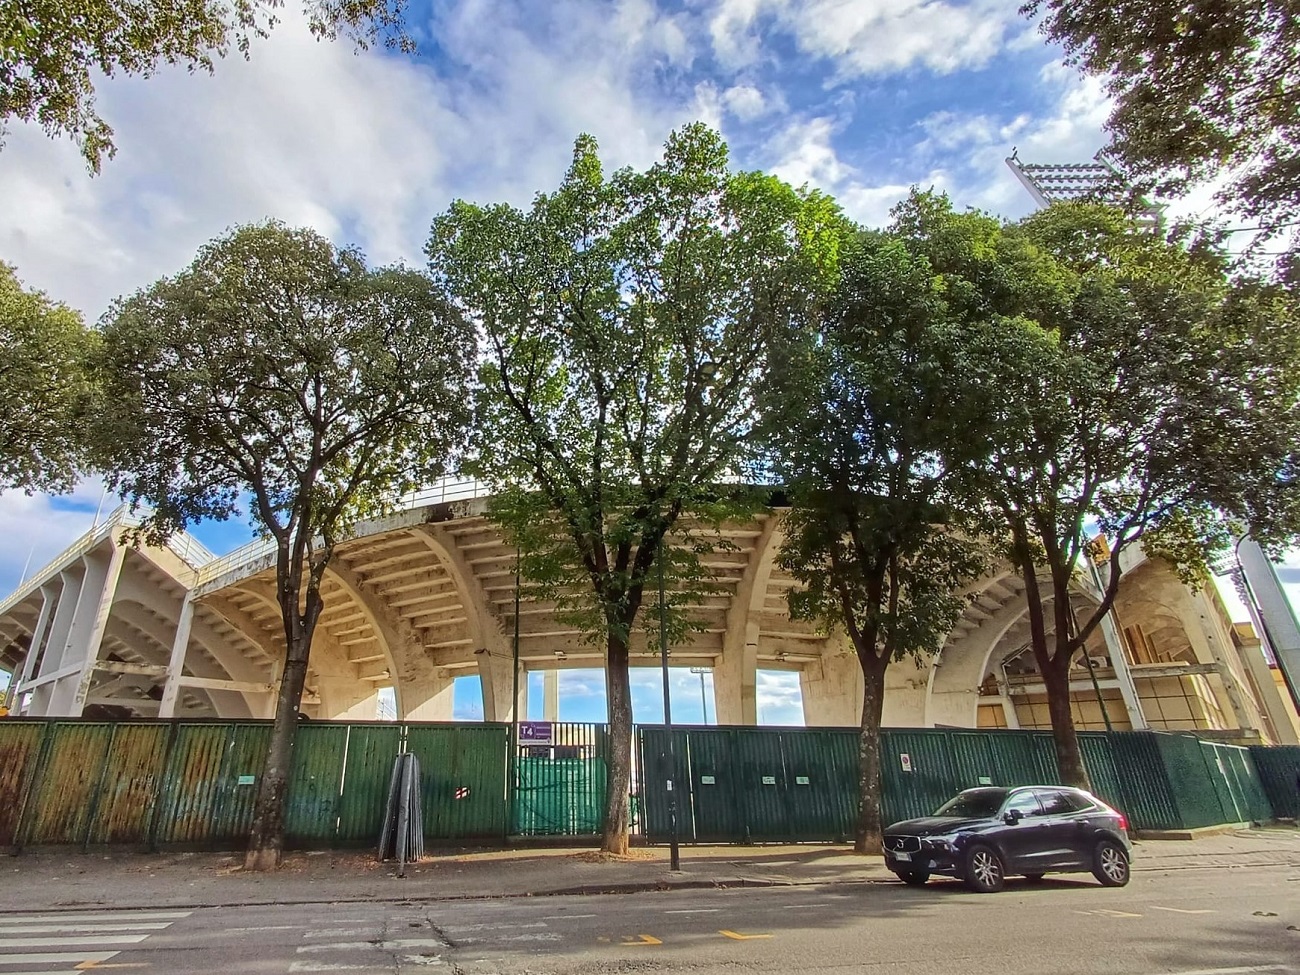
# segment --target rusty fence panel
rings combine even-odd
[[[82,844],[141,843],[147,837],[150,818],[164,769],[165,747],[169,729],[161,724],[119,724],[114,727],[91,800],[88,824]]]
[[[0,846],[12,846],[16,841],[21,818],[50,725],[44,721],[25,721],[7,718],[0,722]]]
[[[92,799],[101,782],[104,764],[114,733],[114,724],[106,722],[56,722],[49,727],[36,774],[28,795],[16,841],[17,846],[44,844],[74,844],[83,842],[90,824]]]

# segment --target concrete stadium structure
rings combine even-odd
[[[14,674],[8,701],[15,714],[44,715],[269,717],[284,640],[274,593],[272,550],[258,541],[219,559],[183,534],[161,547],[131,547],[121,537],[133,520],[120,508],[0,602],[0,667]],[[392,687],[400,718],[450,721],[454,679],[478,676],[487,720],[527,715],[527,680],[520,677],[521,700],[513,701],[514,553],[485,515],[486,503],[469,484],[450,484],[381,520],[364,524],[339,546],[324,585],[325,608],[313,648],[304,712],[318,719],[374,719],[380,689]],[[1073,691],[1080,728],[1199,730],[1245,740],[1297,742],[1300,724],[1250,627],[1234,626],[1212,586],[1193,592],[1164,565],[1137,554],[1128,566],[1117,607],[1090,646],[1091,675],[1081,661]],[[720,588],[699,610],[703,630],[671,650],[672,665],[711,668],[718,724],[756,725],[758,671],[798,672],[806,725],[855,725],[860,717],[861,674],[845,640],[788,618],[785,593],[796,583],[777,566],[782,511],[775,510],[750,522],[726,527],[727,550],[706,557]],[[887,726],[1049,727],[1045,695],[1029,652],[1023,585],[1008,568],[973,585],[967,610],[933,659],[892,665],[885,708]],[[601,650],[555,619],[554,607],[525,598],[521,606],[519,662],[522,673],[602,666]],[[634,641],[633,665],[658,665],[643,636]],[[1080,578],[1074,595],[1080,608],[1098,597],[1088,578]]]

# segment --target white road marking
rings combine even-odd
[[[70,936],[43,938],[0,938],[0,947],[52,947],[71,946],[79,944],[114,944],[119,945],[136,944],[145,940],[149,934],[137,935],[110,935]]]
[[[270,925],[266,926],[257,926],[233,927],[220,929],[224,933],[239,933],[265,931],[292,930],[296,929],[301,926],[295,925]]]
[[[86,969],[57,969],[55,970],[46,969],[39,971],[15,972],[4,971],[3,975],[84,975]]]
[[[33,915],[0,915],[0,925],[18,925],[32,923],[64,923],[71,920],[82,921],[124,922],[131,921],[144,921],[185,918],[191,916],[191,911],[173,912],[140,912],[122,911],[117,912],[86,914],[74,912]]]
[[[573,915],[558,915],[545,917],[541,920],[562,920],[585,919],[594,918],[599,915],[593,914],[581,914]]]
[[[1285,973],[1289,970],[1281,964],[1195,970],[1170,973],[1168,975],[1272,975],[1272,973]]]
[[[1182,909],[1152,905],[1151,908],[1152,909],[1175,913],[1193,915],[1216,913],[1213,909]]]
[[[317,962],[294,961],[287,970],[291,973],[309,973],[375,970],[375,965],[363,965]]]
[[[78,951],[73,953],[62,952],[50,953],[34,953],[3,955],[4,964],[39,964],[101,962],[107,961],[121,953],[117,951],[95,952]]]
[[[322,943],[305,945],[296,948],[296,953],[314,953],[338,950],[343,951],[361,950],[390,951],[424,948],[447,948],[446,943],[438,939],[397,939],[380,941]]]
[[[357,928],[341,928],[309,930],[303,934],[304,939],[336,937],[354,937],[367,935],[377,930],[380,925],[377,923],[367,927]]]
[[[72,933],[101,933],[131,931],[158,931],[170,928],[171,922],[155,923],[121,924],[44,924],[18,927],[14,926],[0,930],[0,940],[9,935],[53,933],[67,932]]]
[[[496,937],[480,938],[479,937],[460,939],[464,944],[477,944],[487,942],[497,943],[502,942],[552,942],[561,940],[561,935],[553,933],[536,933],[534,934],[508,935]]]
[[[675,910],[667,910],[663,913],[670,914],[694,914],[717,913],[722,909],[677,909]]]
[[[505,929],[532,929],[549,927],[542,921],[527,923],[504,923],[482,924],[443,926],[441,930],[448,933],[469,932]]]

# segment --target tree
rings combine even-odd
[[[1172,562],[1189,581],[1203,575],[1206,556],[1226,540],[1227,518],[1246,514],[1277,487],[1279,474],[1294,450],[1295,389],[1277,381],[1278,366],[1263,350],[1281,348],[1275,340],[1295,324],[1282,288],[1249,279],[1229,279],[1225,254],[1199,240],[1166,240],[1138,228],[1119,212],[1095,205],[1060,204],[1001,231],[985,217],[989,246],[953,249],[952,214],[942,207],[917,215],[940,245],[930,249],[937,264],[962,265],[973,298],[994,310],[999,353],[990,377],[997,392],[988,460],[974,472],[988,501],[991,525],[1025,586],[1032,651],[1047,691],[1059,771],[1067,783],[1089,787],[1070,708],[1069,670],[1117,596],[1127,549],[1137,545]],[[1088,546],[1096,533],[1105,534],[1111,551],[1098,603],[1077,614],[1071,590]],[[1277,410],[1278,426],[1260,421]]]
[[[202,248],[191,267],[113,305],[104,322],[106,397],[97,438],[124,496],[152,505],[140,530],[153,542],[199,519],[224,519],[236,514],[243,495],[250,495],[253,519],[276,543],[276,593],[283,620],[286,650],[268,758],[259,784],[247,862],[252,869],[274,866],[281,850],[286,783],[313,634],[324,605],[319,587],[338,540],[359,517],[381,510],[396,497],[442,474],[468,423],[469,384],[476,352],[472,328],[423,274],[399,267],[369,269],[356,250],[337,249],[314,232],[269,223],[238,228]]]
[[[1295,0],[1193,0],[1029,0],[1021,9],[1029,17],[1044,12],[1043,32],[1065,48],[1069,63],[1105,77],[1115,105],[1108,123],[1114,156],[1130,174],[1160,192],[1181,194],[1194,185],[1222,183],[1220,201],[1270,234],[1294,228],[1300,216],[1300,53],[1300,4]]]
[[[577,139],[572,165],[557,191],[536,196],[530,211],[458,202],[435,221],[428,247],[430,266],[487,336],[476,427],[475,471],[499,490],[491,511],[524,550],[523,570],[560,609],[604,646],[611,754],[603,846],[616,854],[627,849],[632,722],[629,677],[630,647],[648,576],[662,549],[675,594],[669,626],[676,637],[691,627],[684,603],[703,580],[697,556],[710,527],[746,509],[738,494],[718,487],[737,472],[751,424],[751,402],[772,333],[797,324],[833,261],[832,204],[818,195],[795,191],[770,176],[728,173],[726,148],[715,132],[694,124],[670,136],[661,163],[604,177],[593,138]]]
[[[949,303],[945,279],[892,228],[885,232],[854,232],[843,248],[841,285],[822,326],[776,356],[765,400],[765,427],[773,471],[787,487],[791,508],[785,520],[779,563],[803,585],[788,592],[791,617],[814,620],[827,630],[847,633],[864,674],[859,746],[859,803],[854,847],[861,853],[880,852],[882,832],[880,730],[887,667],[894,662],[936,653],[966,605],[958,591],[980,572],[984,548],[970,531],[960,475],[987,441],[979,387],[970,381],[982,372],[969,353],[978,346],[962,310]],[[924,198],[915,196],[895,209],[900,216]]]
[[[5,392],[5,406],[0,417],[0,491],[17,488],[27,491],[70,491],[87,462],[87,422],[95,390],[92,363],[97,336],[85,327],[78,313],[38,292],[24,290],[12,267],[0,262],[0,380]]]
[[[78,141],[91,171],[98,174],[104,158],[114,156],[113,130],[95,109],[95,74],[151,75],[164,63],[212,72],[216,58],[225,56],[233,44],[247,57],[252,37],[267,35],[286,0],[51,0],[8,0],[0,4],[0,136],[9,119],[39,123],[50,136],[69,135]],[[363,48],[379,39],[409,50],[412,43],[401,27],[406,0],[302,0],[311,33],[320,39],[334,40],[342,31]]]

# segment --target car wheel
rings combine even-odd
[[[1110,840],[1102,840],[1094,849],[1092,872],[1094,876],[1103,886],[1120,887],[1127,885],[1130,878],[1130,865],[1127,853],[1120,845]]]
[[[1004,882],[1004,871],[1002,862],[995,850],[986,845],[978,844],[971,847],[966,855],[964,880],[968,889],[974,892],[983,893],[995,892],[1002,889]]]
[[[1042,873],[1030,873],[1024,875],[1024,879],[1031,884],[1036,884],[1041,883],[1045,875]]]
[[[906,885],[917,887],[923,886],[928,882],[930,875],[928,872],[920,871],[895,871],[899,879]]]

